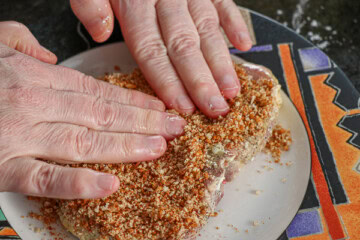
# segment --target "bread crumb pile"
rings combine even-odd
[[[230,106],[230,112],[226,116],[215,119],[210,119],[198,111],[191,115],[181,115],[188,123],[184,130],[184,135],[168,142],[168,148],[165,154],[157,160],[130,164],[79,164],[70,166],[90,168],[94,170],[113,174],[119,177],[120,183],[119,190],[110,196],[102,199],[44,201],[51,204],[58,214],[74,224],[72,232],[81,233],[85,229],[89,232],[97,231],[104,240],[109,238],[122,240],[135,239],[181,239],[194,234],[204,225],[209,217],[214,215],[212,206],[205,199],[207,183],[211,180],[212,176],[207,170],[213,166],[209,165],[209,151],[215,144],[221,144],[226,151],[235,149],[247,139],[263,133],[267,130],[263,125],[270,118],[274,103],[273,88],[278,85],[273,79],[267,78],[254,79],[248,75],[242,65],[234,65],[242,87],[241,94],[228,102]],[[139,70],[135,70],[130,74],[120,74],[106,75],[103,80],[125,88],[135,89],[155,96]],[[279,142],[274,141],[274,146]],[[278,133],[272,136],[278,137]]]
[[[269,151],[274,159],[274,163],[279,163],[282,152],[287,151],[288,151],[292,142],[292,140],[290,130],[287,130],[278,125],[277,124],[273,130],[272,135],[266,144],[265,148],[267,148],[265,150]],[[291,164],[287,163],[287,167]]]

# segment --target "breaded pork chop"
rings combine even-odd
[[[58,214],[63,225],[76,236],[82,240],[99,239],[117,240],[166,239],[194,239],[199,231],[206,223],[209,217],[213,216],[217,205],[223,196],[223,183],[234,179],[243,164],[253,159],[255,155],[263,149],[277,119],[281,103],[280,88],[278,82],[271,72],[263,67],[247,63],[234,65],[242,87],[241,92],[236,98],[228,101],[231,113],[218,119],[210,119],[198,111],[191,115],[181,115],[188,121],[184,135],[168,142],[168,148],[165,154],[155,161],[132,164],[82,164],[75,167],[87,167],[92,169],[117,175],[120,180],[120,187],[118,191],[106,198],[94,200],[58,200],[59,207]],[[103,80],[122,87],[134,88],[138,90],[155,96],[139,70],[135,70],[132,74],[115,74],[105,76]]]

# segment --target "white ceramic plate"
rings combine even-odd
[[[291,131],[293,142],[290,150],[282,155],[282,162],[293,162],[291,166],[268,163],[271,158],[263,154],[257,156],[255,160],[244,167],[236,180],[225,185],[225,195],[218,207],[220,211],[218,216],[211,219],[198,238],[202,240],[222,239],[233,240],[276,240],[287,227],[297,212],[303,199],[309,181],[311,164],[311,156],[308,138],[304,125],[296,109],[286,95],[282,91],[283,105],[280,112],[280,123]],[[116,43],[90,50],[77,55],[60,64],[94,76],[100,76],[107,72],[114,72],[114,65],[119,66],[122,72],[128,72],[137,66],[124,43]],[[23,195],[10,193],[0,193],[0,205],[10,223],[23,240],[52,239],[47,231],[36,234],[33,230],[35,226],[42,227],[41,223],[35,220],[21,217],[27,215],[29,211],[38,211],[37,203],[26,200]],[[76,239],[60,227],[55,231],[62,232],[63,239]],[[261,191],[260,195],[255,194],[256,189]]]

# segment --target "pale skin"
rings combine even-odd
[[[146,78],[161,100],[165,103],[168,108],[173,108],[182,113],[192,113],[196,107],[210,117],[215,118],[228,112],[229,108],[224,98],[232,98],[237,95],[241,87],[233,67],[228,49],[220,30],[220,26],[222,26],[231,43],[237,48],[244,51],[249,50],[252,44],[247,27],[233,0],[70,0],[71,6],[75,14],[84,25],[95,41],[102,42],[109,38],[113,30],[115,15],[119,21],[125,41]]]
[[[118,189],[119,181],[116,176],[100,173],[87,169],[65,167],[47,163],[39,159],[45,159],[61,163],[114,163],[153,160],[161,156],[166,151],[166,139],[171,139],[182,134],[186,121],[175,115],[164,112],[166,106],[157,98],[135,91],[120,88],[98,80],[74,70],[52,64],[57,60],[55,55],[43,48],[24,25],[14,22],[0,22],[0,167],[0,191],[18,192],[28,195],[70,199],[77,198],[99,198],[109,195]]]
[[[235,4],[230,0],[69,0],[73,10],[96,42],[102,42],[109,38],[113,30],[115,15],[119,21],[125,40],[129,48],[146,78],[161,100],[132,90],[121,89],[71,69],[54,65],[57,60],[55,55],[41,46],[25,26],[15,22],[0,22],[0,185],[0,191],[10,191],[36,196],[70,199],[85,198],[101,198],[111,194],[119,188],[119,181],[116,176],[100,173],[88,169],[64,167],[47,163],[39,159],[45,159],[60,163],[115,163],[153,160],[161,156],[166,150],[166,141],[182,134],[186,122],[181,118],[165,112],[165,105],[182,113],[191,113],[197,108],[210,117],[215,118],[228,112],[229,108],[225,99],[235,97],[239,92],[241,87],[234,71],[228,50],[220,31],[221,25],[235,48],[245,51],[251,48],[251,41],[245,24]]]

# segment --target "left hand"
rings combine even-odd
[[[238,93],[241,86],[234,70],[228,49],[220,30],[220,26],[222,26],[231,43],[237,48],[244,51],[249,49],[252,44],[246,25],[238,9],[232,0],[70,0],[71,5],[74,12],[84,25],[95,41],[103,42],[112,34],[114,22],[114,14],[118,17],[126,43],[150,85],[169,108],[173,108],[182,113],[190,113],[194,111],[195,105],[206,115],[214,118],[227,113],[229,108],[224,98],[234,98]]]

